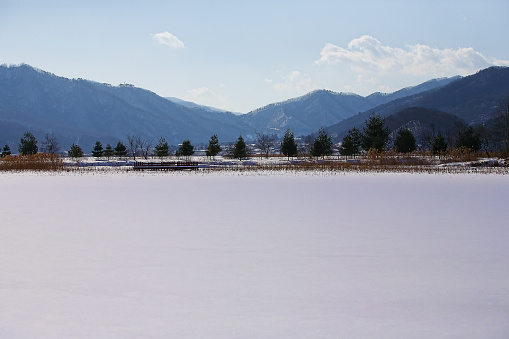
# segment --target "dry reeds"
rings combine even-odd
[[[467,162],[478,161],[481,157],[480,153],[472,152],[472,150],[465,147],[462,147],[458,148],[452,148],[448,149],[446,153],[441,157],[443,157],[445,162]]]
[[[234,165],[216,166],[207,170],[211,171],[219,171],[242,172],[258,171],[275,172],[281,171],[292,172],[339,172],[408,173],[465,173],[469,172],[476,173],[496,173],[509,174],[509,168],[498,168],[498,162],[491,165],[487,163],[477,164],[476,161],[482,156],[463,149],[455,149],[439,156],[423,151],[415,151],[411,153],[399,153],[393,150],[387,151],[379,151],[373,150],[365,154],[350,159],[329,157],[322,159],[313,158],[305,159],[301,158],[290,162],[278,163],[251,163],[243,165]],[[467,163],[457,165],[453,164],[445,165],[446,163],[461,162]]]
[[[330,173],[353,172],[393,173],[494,173],[509,174],[508,160],[495,160],[485,159],[477,162],[481,154],[471,154],[462,150],[451,150],[440,156],[421,151],[404,154],[393,151],[378,152],[374,151],[351,158],[340,157],[310,158],[293,158],[292,162],[286,160],[274,162],[252,161],[244,163],[225,163],[203,164],[202,172],[212,172],[221,171],[242,173],[243,172],[313,172]],[[9,156],[0,159],[0,171],[24,171],[31,170],[38,171],[85,170],[81,168],[66,165],[58,155],[39,153],[34,155],[20,156]],[[108,170],[99,166],[90,165],[86,171],[97,171]],[[131,167],[125,167],[123,170],[130,171]],[[461,161],[464,163],[455,163]]]
[[[42,171],[58,171],[64,169],[64,164],[62,160],[57,154],[52,154],[38,153],[33,155],[17,155],[13,156],[11,155],[4,157],[0,159],[0,170],[5,171],[23,171],[27,170]]]
[[[285,164],[264,164],[241,166],[219,166],[203,170],[213,172],[217,171],[236,172],[240,173],[245,172],[301,172],[346,173],[418,173],[437,174],[486,173],[509,174],[509,168],[503,167],[452,166],[422,165],[405,165],[401,164],[393,165],[382,164],[370,162],[344,162],[332,161],[318,162],[305,161]]]

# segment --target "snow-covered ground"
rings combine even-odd
[[[68,173],[0,173],[0,338],[119,338],[142,337],[171,338],[509,338],[509,176],[490,175],[360,174],[329,174],[197,173]]]

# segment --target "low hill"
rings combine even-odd
[[[396,136],[396,131],[402,128],[410,129],[416,139],[419,146],[431,141],[431,136],[435,136],[439,132],[445,136],[450,136],[454,135],[457,129],[465,124],[464,120],[461,119],[454,115],[436,110],[419,107],[411,107],[391,115],[386,118],[386,124],[392,132],[390,137],[389,146],[392,144]]]
[[[408,123],[414,121],[419,121],[424,127],[433,129],[437,132],[441,132],[445,134],[461,125],[465,123],[463,120],[454,115],[436,110],[419,107],[411,107],[394,114],[386,118],[386,124],[390,130],[395,130]]]

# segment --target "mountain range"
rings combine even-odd
[[[216,132],[223,140],[234,140],[249,127],[233,113],[213,111],[202,108],[192,108],[177,104],[150,91],[125,84],[116,86],[80,79],[68,79],[25,65],[13,67],[0,66],[0,141],[16,143],[26,130],[31,130],[39,140],[48,132],[53,132],[65,147],[71,143],[78,143],[87,149],[97,140],[114,145],[120,140],[124,140],[128,134],[137,135],[156,142],[161,137],[165,137],[169,143],[176,144],[186,139],[203,142]]]
[[[408,116],[415,120],[437,120],[437,124],[445,124],[443,116],[470,124],[478,124],[488,119],[492,110],[509,92],[509,68],[497,67],[488,68],[470,76],[436,79],[389,94],[375,93],[365,97],[350,93],[337,93],[326,90],[313,91],[301,97],[268,105],[245,114],[238,114],[198,105],[175,98],[163,98],[150,91],[126,84],[115,86],[82,79],[66,79],[24,64],[17,66],[0,65],[0,144],[8,143],[14,151],[24,131],[32,131],[40,141],[47,132],[53,132],[64,150],[72,143],[79,143],[87,153],[96,140],[114,145],[120,140],[125,140],[127,135],[138,135],[155,143],[162,136],[171,144],[176,145],[187,139],[196,144],[207,142],[212,134],[217,134],[221,142],[233,142],[241,133],[246,140],[255,140],[256,133],[273,134],[281,137],[289,127],[296,136],[315,133],[322,125],[338,140],[352,127],[360,127],[371,113],[376,112],[385,117],[395,115],[391,128],[396,129],[398,124],[408,123]]]
[[[481,125],[492,119],[495,111],[502,101],[509,98],[509,67],[491,67],[480,71],[475,74],[457,79],[443,86],[397,99],[370,109],[327,127],[326,130],[334,136],[336,140],[340,139],[353,127],[361,128],[373,112],[393,121],[392,129],[397,129],[410,120],[424,122],[427,126],[431,126],[445,133],[452,133],[451,126],[460,122],[465,125]]]
[[[250,125],[259,131],[266,133],[273,133],[281,137],[288,128],[292,129],[295,135],[304,135],[316,131],[323,126],[328,126],[370,109],[398,99],[444,86],[461,77],[450,78],[434,79],[417,86],[407,88],[388,94],[377,92],[365,97],[351,93],[338,93],[327,90],[317,90],[300,97],[277,103],[271,104],[248,113],[244,117]]]

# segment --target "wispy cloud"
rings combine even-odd
[[[205,94],[210,94],[215,96],[216,94],[215,92],[210,89],[206,87],[199,87],[201,88],[192,89],[187,91],[188,94],[195,98],[198,97],[199,97]]]
[[[351,41],[346,48],[329,43],[325,45],[321,52],[321,57],[315,63],[320,64],[348,64],[357,72],[361,74],[375,74],[382,75],[390,73],[414,75],[430,75],[435,76],[466,75],[471,74],[483,68],[495,65],[504,66],[509,66],[509,61],[487,57],[470,47],[454,49],[440,49],[420,44],[408,45],[404,48],[392,47],[384,45],[378,40],[371,36],[365,35]]]
[[[185,101],[186,100],[200,104],[217,108],[224,110],[231,111],[236,111],[236,107],[226,99],[223,95],[219,94],[207,87],[201,87],[186,91]]]
[[[171,48],[176,49],[180,49],[185,48],[184,44],[181,40],[171,33],[170,33],[166,31],[164,32],[153,34],[151,35],[154,42],[160,45],[165,45]]]
[[[279,81],[275,81],[268,79],[264,79],[265,83],[272,85],[275,90],[279,92],[287,92],[299,94],[303,94],[316,89],[313,84],[312,79],[304,75],[298,71],[292,71],[287,74],[280,75]]]

